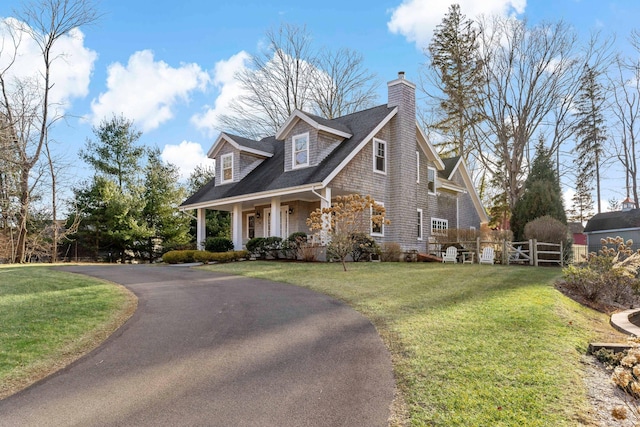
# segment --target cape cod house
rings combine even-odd
[[[477,228],[488,219],[462,158],[441,159],[416,121],[415,85],[407,80],[401,71],[397,79],[388,83],[388,103],[330,120],[297,110],[292,114],[275,135],[256,141],[225,133],[221,133],[207,154],[216,161],[215,178],[181,204],[180,210],[197,210],[197,239],[200,248],[205,238],[205,209],[212,209],[232,212],[232,240],[236,249],[241,249],[250,238],[272,236],[286,237],[297,231],[309,232],[306,221],[310,213],[318,207],[329,207],[336,196],[357,193],[371,196],[385,208],[390,224],[368,230],[378,242],[398,242],[404,250],[425,251],[428,238],[448,228]]]

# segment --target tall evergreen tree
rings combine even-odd
[[[586,65],[581,77],[581,89],[575,105],[578,120],[575,126],[575,130],[577,139],[576,144],[577,157],[575,161],[578,172],[578,182],[582,182],[589,186],[595,179],[597,199],[597,212],[601,212],[600,164],[603,151],[603,144],[607,138],[607,131],[604,118],[605,100],[602,86],[598,80],[598,72]]]
[[[462,15],[459,4],[452,4],[442,22],[436,27],[433,38],[428,48],[430,59],[430,68],[435,75],[430,79],[440,90],[441,94],[435,97],[438,104],[438,119],[431,126],[445,137],[445,144],[449,147],[449,151],[442,154],[461,155],[466,159],[470,150],[469,141],[472,137],[472,126],[479,121],[480,116],[476,107],[479,102],[478,93],[482,86],[482,62],[479,58],[478,51],[478,34],[473,22]]]
[[[231,235],[231,217],[229,212],[208,209],[206,212],[206,236],[211,237],[225,237],[229,238]],[[190,194],[194,194],[196,192],[215,177],[215,168],[209,167],[199,165],[194,170],[189,177],[187,185],[187,189]],[[191,233],[194,243],[196,238],[196,219],[191,220]]]
[[[189,243],[189,218],[176,209],[185,197],[185,189],[178,184],[179,176],[178,168],[174,165],[164,163],[161,158],[161,152],[157,147],[148,152],[148,161],[144,171],[144,180],[145,184],[143,193],[144,207],[141,212],[146,226],[149,231],[146,241],[140,246],[151,263],[163,252]]]
[[[132,179],[138,176],[141,160],[145,152],[144,148],[136,144],[142,134],[135,127],[133,121],[121,116],[114,115],[108,120],[104,119],[99,126],[93,128],[93,133],[97,137],[96,141],[88,139],[85,147],[80,153],[80,157],[87,163],[94,168],[95,172],[106,177],[115,179],[121,192],[125,186],[133,184]]]
[[[585,181],[579,179],[576,185],[576,191],[572,199],[573,206],[568,210],[569,220],[583,223],[589,220],[593,216],[594,202],[591,194],[592,190]]]
[[[536,156],[532,163],[531,170],[525,182],[523,196],[516,202],[511,220],[511,229],[516,240],[524,239],[524,229],[526,224],[532,220],[544,216],[550,216],[566,224],[566,214],[564,209],[561,189],[554,165],[549,152],[540,140],[536,150]]]

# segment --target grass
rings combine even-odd
[[[299,285],[327,294],[344,301],[371,319],[391,352],[400,396],[394,407],[394,425],[408,424],[418,426],[571,426],[590,422],[586,413],[588,405],[581,377],[580,359],[590,341],[619,339],[608,325],[608,317],[580,305],[562,295],[552,286],[561,270],[549,268],[390,263],[352,263],[345,274],[337,264],[257,262],[245,262],[207,266],[212,270],[257,277]]]
[[[97,346],[125,321],[135,310],[136,298],[123,288],[99,280],[60,271],[44,266],[2,266],[0,270],[0,398],[5,397],[41,378],[61,368]]]

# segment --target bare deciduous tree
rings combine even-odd
[[[526,162],[531,142],[561,102],[575,95],[571,90],[577,74],[575,68],[581,64],[577,49],[575,32],[563,22],[541,24],[529,29],[526,21],[494,16],[479,20],[480,35],[479,41],[482,58],[485,85],[482,91],[481,114],[485,120],[475,130],[476,151],[484,167],[494,173],[500,168],[504,168],[502,186],[512,210],[521,193]]]
[[[632,197],[637,207],[639,200],[637,183],[638,171],[638,157],[640,149],[640,61],[620,57],[616,60],[615,71],[615,77],[612,77],[613,95],[612,110],[616,118],[614,130],[617,134],[614,138],[615,155],[621,163],[625,172],[627,195]],[[639,41],[640,33],[635,32],[632,36],[632,40]],[[639,51],[640,45],[636,44],[633,46]]]
[[[277,30],[269,30],[266,34],[266,48],[251,57],[250,65],[236,75],[243,91],[240,97],[231,102],[228,113],[220,116],[218,126],[233,133],[253,139],[275,134],[279,128],[296,108],[331,118],[371,106],[375,93],[374,76],[363,68],[362,56],[345,48],[335,52],[328,50],[317,51],[313,49],[311,36],[305,27],[284,24]]]
[[[39,161],[47,140],[50,128],[60,117],[52,103],[50,95],[53,85],[51,72],[52,66],[60,57],[56,56],[54,48],[62,37],[69,35],[76,28],[93,22],[99,18],[92,0],[34,0],[24,4],[22,9],[16,12],[17,19],[3,21],[5,31],[13,42],[13,46],[4,45],[0,54],[5,65],[0,71],[0,113],[12,134],[10,138],[11,148],[19,159],[18,167],[20,171],[18,178],[19,200],[17,223],[18,232],[14,262],[24,262],[27,237],[27,225],[30,209],[33,180],[32,171]],[[11,73],[22,37],[29,37],[38,48],[41,59],[41,68],[32,77],[20,79],[13,78]]]

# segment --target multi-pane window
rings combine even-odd
[[[417,209],[417,239],[419,240],[423,240],[423,210],[421,209]]]
[[[386,142],[378,139],[373,139],[374,159],[374,171],[381,173],[386,173]]]
[[[251,239],[255,238],[255,214],[251,214],[247,215],[247,239]]]
[[[436,172],[435,168],[429,167],[428,168],[428,191],[431,195],[436,193]]]
[[[371,224],[371,235],[384,236],[384,221],[373,221],[373,218],[381,215],[382,211],[377,206],[383,207],[383,203],[376,203],[371,209],[371,215],[372,219]]]
[[[420,156],[419,151],[416,151],[416,172],[417,170],[416,179],[416,183],[420,183]]]
[[[229,182],[233,180],[233,153],[229,153],[221,156],[222,183]]]
[[[292,140],[293,151],[293,168],[301,167],[309,165],[309,133],[300,135],[294,136]]]
[[[431,220],[431,234],[434,235],[444,235],[448,229],[448,220],[445,219],[433,218]]]

